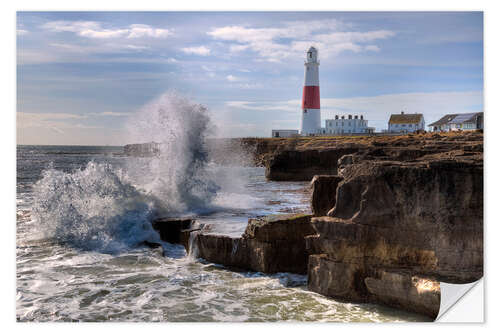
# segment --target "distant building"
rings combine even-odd
[[[325,122],[324,134],[355,134],[374,133],[374,127],[368,127],[368,120],[364,119],[363,115],[357,116],[359,115],[348,115],[346,120],[346,116],[335,115],[335,119],[326,119]]]
[[[431,131],[447,131],[466,130],[470,130],[483,129],[484,123],[484,116],[483,112],[478,112],[476,113],[452,114],[447,114],[437,121],[428,125]]]
[[[299,130],[293,130],[287,129],[281,130],[277,129],[279,130],[272,130],[272,137],[279,138],[283,138],[299,136]]]
[[[388,125],[388,133],[409,133],[414,132],[418,130],[425,130],[425,122],[423,114],[405,114],[402,110],[401,114],[392,114],[389,120]]]

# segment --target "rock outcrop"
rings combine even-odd
[[[354,153],[360,149],[353,147],[347,147],[341,148],[322,150],[285,150],[275,154],[271,159],[267,161],[266,168],[266,176],[269,180],[282,181],[309,181],[316,175],[333,175],[337,174],[338,161],[342,156]]]
[[[310,289],[325,295],[353,301],[372,301],[382,303],[435,317],[439,311],[439,282],[460,283],[470,283],[483,276],[483,168],[482,153],[470,153],[462,151],[425,155],[412,161],[402,162],[379,159],[367,159],[352,163],[345,163],[341,172],[343,179],[328,191],[327,187],[333,182],[327,177],[315,177],[313,199],[312,206],[322,206],[322,213],[327,202],[335,202],[326,216],[312,218],[311,222],[317,234],[306,237],[307,247],[310,254],[308,272]],[[330,198],[336,192],[336,199]]]
[[[474,132],[466,133],[426,134],[415,134],[396,136],[375,136],[335,138],[322,138],[310,139],[308,144],[306,138],[297,142],[294,149],[288,149],[284,144],[267,156],[266,161],[266,177],[271,180],[284,181],[310,181],[314,175],[337,175],[345,165],[354,164],[364,160],[409,161],[416,160],[428,156],[455,151],[461,151],[469,154],[483,152],[483,134]]]
[[[160,143],[151,142],[150,143],[136,144],[128,144],[124,146],[124,154],[128,156],[141,157],[148,157],[157,156],[160,152]]]
[[[338,184],[344,179],[340,176],[326,175],[317,175],[312,178],[311,184],[312,188],[311,203],[311,209],[314,216],[325,216],[331,208],[335,206],[336,200],[336,191]],[[345,156],[351,156],[350,154]]]
[[[308,254],[305,247],[305,236],[311,235],[315,232],[310,223],[311,215],[298,214],[300,215],[276,215],[253,219],[249,219],[248,225],[242,237],[235,237],[206,233],[201,233],[196,236],[196,243],[198,256],[211,262],[222,264],[228,266],[268,273],[287,272],[302,274],[307,273],[307,266]]]

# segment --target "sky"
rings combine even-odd
[[[167,91],[175,91],[207,107],[217,129],[215,135],[221,137],[269,137],[272,129],[299,129],[305,53],[311,45],[319,49],[322,123],[335,115],[362,114],[377,131],[385,130],[391,113],[423,113],[427,125],[448,113],[483,112],[483,14],[479,12],[17,12],[17,144],[54,144],[119,145],[131,143],[126,129],[134,120],[134,114],[145,105]]]

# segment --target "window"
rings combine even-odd
[[[412,124],[409,124],[410,129],[412,126]]]
[[[336,126],[338,126],[338,122],[336,122]]]
[[[351,126],[351,122],[350,123],[349,121],[348,126]]]
[[[304,113],[307,113],[307,109],[304,109]]]
[[[402,124],[402,127],[406,127],[406,124]]]

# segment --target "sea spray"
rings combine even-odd
[[[212,132],[214,128],[210,121],[207,109],[202,105],[194,103],[174,92],[167,92],[141,109],[138,113],[133,116],[127,126],[131,142],[144,143],[155,142],[158,146],[159,152],[155,157],[144,159],[130,159],[127,169],[130,180],[139,187],[160,200],[163,214],[196,213],[203,213],[212,208],[212,202],[220,188],[216,183],[213,171],[208,168],[209,156],[209,151],[207,147],[207,136]]]
[[[144,241],[158,241],[159,237],[149,222],[154,213],[154,199],[138,191],[135,187],[123,180],[119,172],[109,165],[89,162],[85,169],[70,173],[49,169],[44,171],[42,177],[33,187],[34,196],[33,213],[38,234],[44,238],[48,238],[83,249],[111,253],[117,252]]]
[[[132,142],[158,142],[161,152],[154,158],[129,158],[123,169],[115,168],[110,165],[91,162],[83,169],[68,173],[49,168],[43,172],[42,177],[33,187],[34,203],[33,212],[41,235],[79,248],[110,253],[117,252],[146,241],[158,241],[158,236],[151,226],[150,220],[157,215],[169,216],[193,213],[202,213],[213,209],[212,202],[215,198],[220,187],[215,182],[213,172],[208,169],[208,151],[206,145],[206,138],[211,128],[209,116],[205,107],[191,102],[175,93],[166,93],[137,112],[127,126]]]
[[[193,260],[197,258],[198,258],[199,254],[198,241],[198,236],[200,232],[201,231],[191,231],[189,235],[188,255],[189,258]]]

